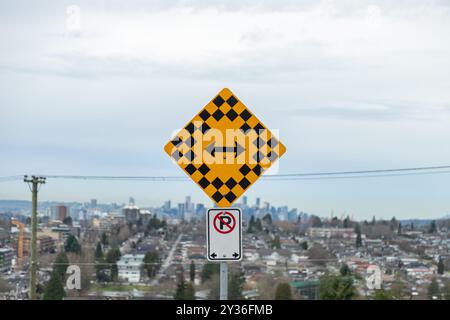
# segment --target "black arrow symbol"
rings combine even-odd
[[[234,258],[236,258],[240,255],[235,252],[233,255]]]
[[[236,159],[243,151],[244,153],[245,149],[245,148],[240,145],[236,142],[235,141],[235,146],[231,147],[217,147],[215,146],[215,142],[213,142],[208,146],[204,149],[214,157],[216,152],[228,153],[230,152],[234,153]]]
[[[217,254],[216,253],[212,253],[210,256],[214,259],[216,258]]]

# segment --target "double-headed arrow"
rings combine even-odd
[[[236,141],[234,146],[232,147],[228,147],[224,146],[220,147],[215,146],[215,142],[212,142],[211,144],[207,146],[205,150],[209,153],[214,157],[216,152],[227,153],[231,152],[234,153],[236,159],[243,151],[244,153],[245,149],[245,148],[240,145],[239,145]]]
[[[214,259],[218,256],[217,255],[214,251],[210,256]],[[235,252],[234,252],[232,256],[235,258],[239,257],[239,254]],[[224,256],[225,258],[225,255]]]

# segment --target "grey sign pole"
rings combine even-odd
[[[220,300],[228,300],[228,266],[227,262],[221,262],[220,265]]]

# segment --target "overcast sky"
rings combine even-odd
[[[0,176],[30,173],[88,175],[183,175],[162,150],[173,131],[183,125],[223,87],[229,87],[269,128],[276,129],[288,150],[280,162],[279,173],[332,171],[442,165],[450,165],[450,6],[448,1],[222,1],[104,1],[1,1],[0,7]],[[450,174],[344,180],[258,181],[247,193],[251,202],[258,196],[274,205],[288,205],[318,215],[349,214],[361,219],[399,217],[436,218],[450,212]],[[85,182],[52,180],[42,188],[40,199],[64,201],[97,199],[101,202],[126,202],[129,196],[134,196],[138,205],[158,205],[168,198],[176,202],[191,194],[194,201],[212,203],[193,182]],[[0,199],[29,199],[29,190],[22,182],[0,183]]]

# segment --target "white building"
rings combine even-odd
[[[117,263],[118,269],[118,275],[119,279],[132,283],[140,282],[141,278],[141,274],[143,265],[144,255],[142,254],[133,255],[131,254],[127,254],[123,256]]]

